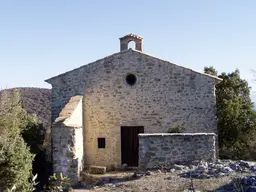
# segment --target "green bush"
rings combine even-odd
[[[167,132],[170,133],[180,133],[184,132],[185,128],[184,126],[178,125],[176,126],[172,126],[174,127],[169,128]]]
[[[69,178],[62,175],[62,174],[61,172],[59,176],[58,177],[56,173],[55,173],[49,177],[49,181],[48,186],[46,190],[46,192],[56,192],[71,191],[71,187],[69,183]]]

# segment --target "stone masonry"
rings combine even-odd
[[[140,44],[135,47],[142,46],[142,39],[137,36],[127,35],[130,37],[120,38],[121,51],[109,56],[68,72],[59,75],[51,78],[45,81],[52,85],[52,121],[55,121],[61,111],[73,96],[79,95],[83,95],[83,119],[84,167],[92,165],[112,167],[121,167],[121,147],[120,126],[144,126],[144,133],[166,133],[169,128],[177,125],[181,125],[185,127],[185,131],[191,133],[203,132],[210,133],[217,133],[217,129],[215,112],[216,112],[215,84],[221,81],[219,78],[192,70],[149,55],[137,50],[128,49],[123,45],[132,40]],[[131,86],[126,81],[126,75],[131,74],[136,75],[136,83]],[[106,148],[98,148],[97,143],[97,138],[106,138]],[[55,136],[58,132],[53,132],[53,144],[55,141]]]
[[[128,44],[132,41],[136,42],[135,43],[135,49],[139,51],[143,51],[143,38],[139,37],[138,35],[130,34],[125,36],[121,38],[120,39],[120,51],[126,51],[128,48]]]
[[[65,176],[69,177],[72,184],[76,184],[80,178],[80,173],[83,168],[83,139],[82,116],[82,96],[73,96],[70,100],[66,105],[61,112],[59,117],[55,121],[52,127],[52,140],[55,142],[52,142],[53,160],[53,170],[56,174],[61,173]]]
[[[216,157],[215,150],[215,139],[216,135],[213,133],[183,133],[185,134],[177,133],[172,133],[170,134],[139,134],[139,168],[143,170],[149,168],[156,168],[159,166],[169,166],[176,163],[190,163],[193,161],[197,160],[214,161]]]

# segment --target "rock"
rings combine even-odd
[[[200,162],[199,161],[195,161],[191,163],[193,164],[191,165],[198,166]]]
[[[241,183],[247,185],[249,185],[249,181],[247,176],[246,176],[242,178],[241,179]],[[238,179],[239,179],[239,178],[238,177]]]
[[[191,167],[189,166],[183,166],[183,170],[190,170]],[[193,166],[192,167],[193,169]]]
[[[241,160],[239,161],[239,165],[247,168],[250,168],[250,164],[248,162]]]
[[[213,163],[209,163],[208,166],[208,168],[215,168],[215,164]]]
[[[221,162],[223,164],[227,164],[231,163],[231,160],[227,159],[222,159]]]
[[[255,176],[251,176],[249,179],[250,183],[250,185],[256,186],[256,180]]]
[[[196,175],[202,174],[206,171],[204,170],[196,169],[192,172],[196,174],[198,174]]]
[[[134,178],[137,178],[138,177],[137,172],[134,172],[132,176],[130,177]]]
[[[250,169],[251,171],[256,172],[256,166],[251,166]]]
[[[249,192],[256,192],[256,186],[249,186],[246,191]]]
[[[149,176],[153,174],[152,173],[151,171],[146,171],[145,175]]]
[[[249,171],[253,173],[256,173],[256,165],[255,165],[251,162],[247,162],[242,160],[240,161],[234,162],[230,160],[216,160],[216,162],[212,162],[208,163],[203,161],[196,161],[192,162],[190,166],[190,171],[188,170],[189,168],[186,166],[175,164],[174,164],[173,168],[168,171],[170,172],[174,172],[177,170],[182,170],[183,172],[180,176],[187,178],[191,176],[193,178],[205,178],[216,177],[227,176],[231,174],[235,175],[236,171],[237,173],[241,173],[241,171],[245,171],[249,173]],[[248,178],[244,178],[244,182],[247,183],[249,182],[251,184],[246,184],[246,186],[256,186],[256,176],[250,176],[249,180],[248,182]]]
[[[106,186],[110,187],[115,188],[116,186],[117,185],[111,183]]]
[[[115,187],[121,187],[125,185],[121,183],[119,183],[115,185],[117,186]]]
[[[219,170],[223,173],[229,173],[233,171],[230,167],[223,167]]]
[[[197,170],[203,171],[207,170],[207,167],[203,165],[199,165],[197,168]]]
[[[229,166],[232,170],[236,171],[240,170],[240,166],[239,165],[234,163],[230,163]]]
[[[215,175],[217,171],[213,169],[209,169],[208,172],[208,174],[213,175]]]
[[[241,178],[236,178],[236,182],[237,182],[241,183],[244,189],[244,191],[251,192],[256,192],[256,176],[245,176]]]
[[[220,173],[216,171],[214,174],[214,177],[219,177],[220,175]]]
[[[219,159],[217,159],[215,163],[216,164],[222,164],[223,162]]]
[[[216,163],[215,168],[221,170],[224,166],[221,164],[217,164]]]
[[[246,176],[241,179],[243,184],[250,186],[256,186],[256,176]]]
[[[192,173],[190,174],[188,172],[188,176],[192,175],[191,176],[195,178],[197,178],[201,173],[197,171],[199,170],[194,170],[190,172]]]
[[[226,174],[224,173],[219,173],[219,176],[224,177],[222,176],[226,176]]]
[[[199,164],[200,165],[206,167],[208,167],[208,163],[206,162],[201,161]]]
[[[100,166],[90,166],[89,171],[90,174],[105,174],[106,172],[106,167]]]
[[[130,177],[134,179],[136,178],[139,178],[143,176],[143,174],[135,172],[134,172],[132,176]]]
[[[177,170],[181,170],[185,169],[185,166],[181,165],[174,164],[174,169]]]

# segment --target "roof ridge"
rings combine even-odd
[[[190,68],[188,67],[187,67],[174,63],[171,62],[160,58],[147,53],[136,50],[132,50],[132,51],[148,56],[164,61],[170,64],[172,64],[185,69],[190,70],[196,73],[200,73],[199,74],[207,76],[218,80],[222,81],[222,79],[216,76],[201,72],[198,71]]]
[[[64,75],[68,73],[73,71],[78,70],[84,67],[87,67],[95,63],[105,59],[109,57],[111,57],[115,55],[122,54],[127,52],[131,50],[129,48],[128,50],[120,52],[117,52],[112,54],[108,56],[106,56],[102,58],[88,63],[76,68],[66,72],[60,74],[52,77],[48,79],[45,80],[45,82],[49,83],[50,81],[51,80]]]
[[[128,49],[129,50],[122,51],[115,53],[112,54],[108,56],[106,56],[102,58],[89,63],[81,66],[74,69],[60,74],[52,77],[48,79],[45,80],[45,82],[50,83],[51,80],[62,76],[73,71],[75,71],[80,69],[84,67],[87,67],[95,63],[103,60],[109,57],[111,57],[115,55],[122,54],[126,53],[127,52],[131,51],[154,58],[161,60],[170,64],[176,65],[177,66],[194,72],[202,75],[207,76],[211,78],[218,79],[216,80],[222,81],[222,79],[218,77],[212,75],[197,71],[193,69],[176,64],[166,60],[160,58],[144,52],[138,50]]]

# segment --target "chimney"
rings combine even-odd
[[[128,46],[129,42],[134,41],[135,43],[135,49],[139,51],[143,51],[143,38],[137,35],[133,34],[129,34],[125,36],[120,38],[120,51],[124,51],[128,50]]]

